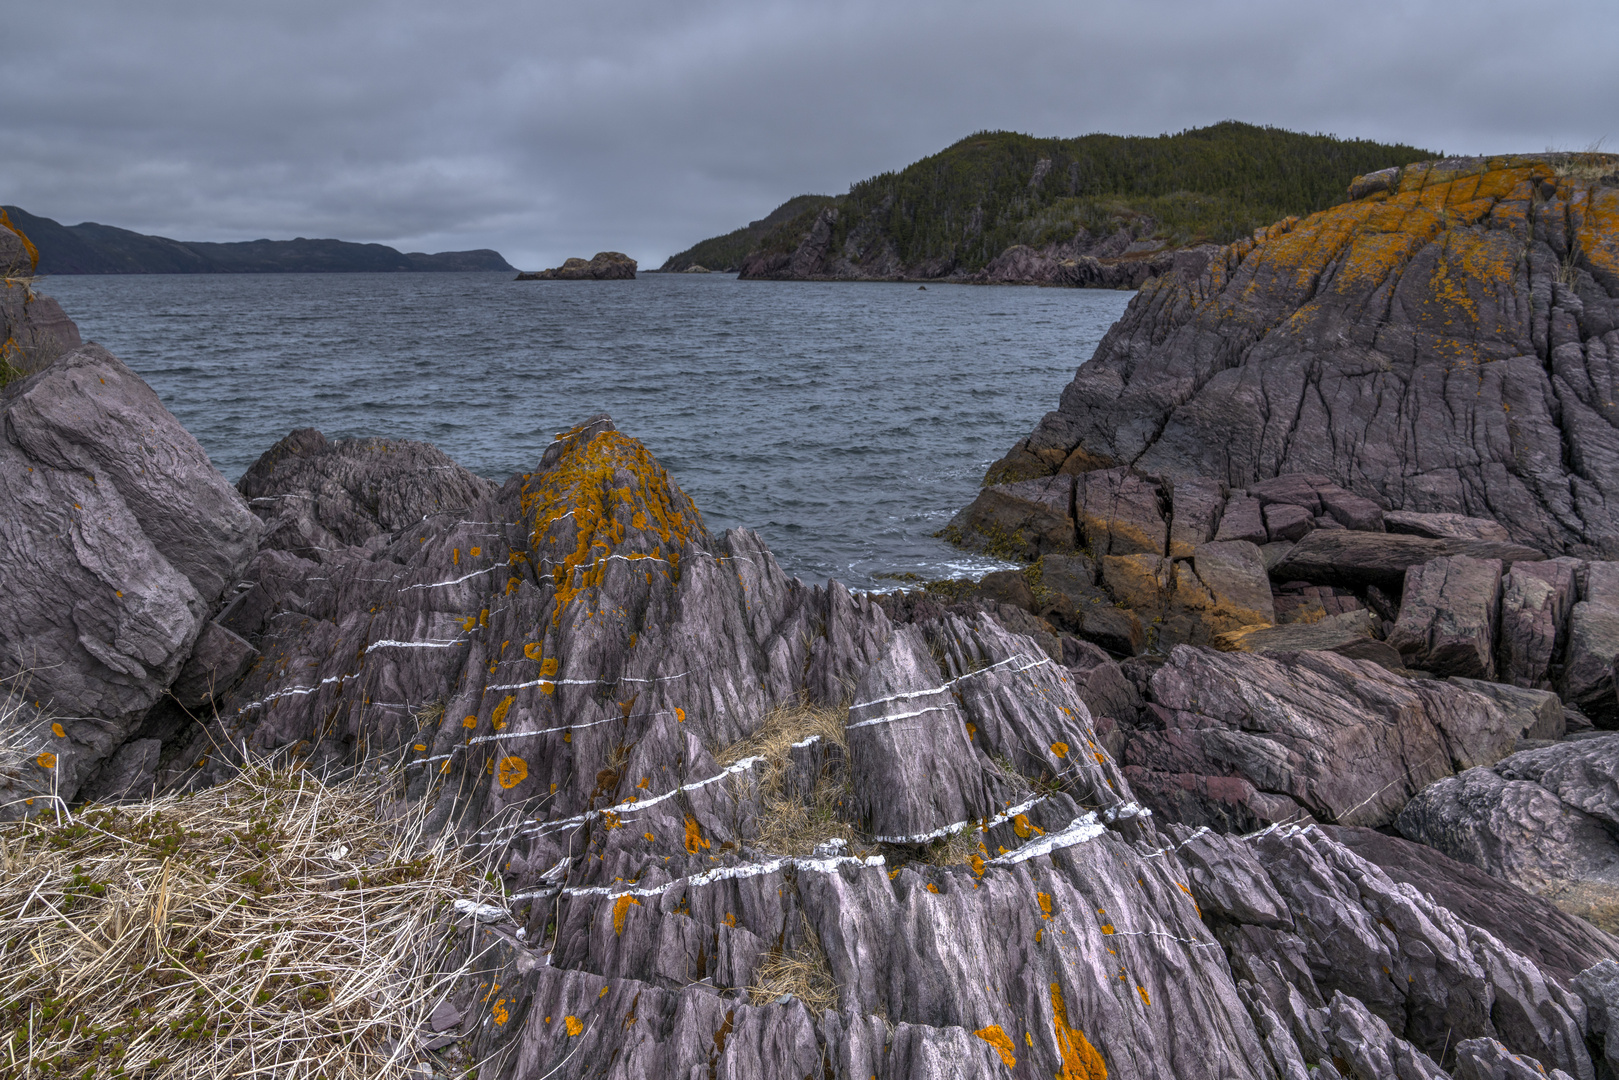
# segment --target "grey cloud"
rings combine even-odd
[[[983,127],[1067,136],[1098,130],[1152,135],[1232,118],[1472,153],[1582,146],[1610,132],[1619,71],[1605,54],[1619,35],[1619,9],[1610,3],[1565,2],[1541,16],[1520,3],[1313,5],[1276,1],[986,5],[955,2],[821,3],[661,2],[434,4],[410,0],[335,5],[284,0],[248,5],[88,2],[34,5],[7,16],[7,62],[0,70],[0,199],[70,223],[90,219],[191,240],[328,235],[429,250],[491,245],[527,267],[614,247],[651,264],[698,239],[735,226],[804,191],[841,192],[854,180],[913,161]]]

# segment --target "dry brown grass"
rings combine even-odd
[[[814,1016],[837,1006],[837,988],[822,946],[808,919],[804,917],[802,923],[803,942],[799,950],[793,953],[773,952],[761,962],[755,974],[755,983],[748,987],[751,1005],[768,1005],[787,993],[801,1000]]]
[[[848,784],[823,776],[816,782],[808,800],[789,796],[785,784],[789,748],[817,735],[847,752],[845,728],[849,708],[799,704],[773,709],[753,734],[723,749],[716,757],[725,766],[747,757],[763,756],[768,764],[743,783],[757,783],[760,808],[755,844],[770,853],[796,857],[810,856],[816,846],[834,838],[846,841],[854,855],[875,852],[839,814],[849,794]]]
[[[46,819],[0,824],[0,1013],[7,1036],[0,1050],[0,1073],[11,1076],[374,1077],[401,1075],[416,1057],[415,1032],[461,973],[445,970],[456,898],[488,903],[497,893],[448,838],[423,836],[420,811],[384,823],[378,815],[393,793],[393,781],[374,775],[331,785],[295,768],[255,766],[217,788],[115,808],[90,808],[57,822]]]

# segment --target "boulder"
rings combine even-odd
[[[86,345],[0,390],[6,438],[0,444],[0,578],[0,664],[8,676],[27,671],[28,697],[59,718],[33,760],[63,798],[69,798],[119,747],[175,680],[217,600],[237,580],[257,544],[260,525],[192,438],[140,378],[99,346]]]
[[[1488,931],[1509,948],[1532,960],[1549,976],[1567,984],[1590,966],[1619,960],[1619,941],[1583,920],[1571,916],[1546,900],[1430,847],[1363,827],[1325,826],[1321,831],[1380,869],[1396,882],[1410,885],[1461,919]]]
[[[1549,689],[1551,665],[1564,654],[1569,613],[1575,600],[1579,561],[1564,557],[1545,561],[1517,563],[1503,580],[1497,652],[1497,677],[1518,686]]]
[[[1495,559],[1478,559],[1467,556],[1447,556],[1407,568],[1399,615],[1386,641],[1404,657],[1407,666],[1441,674],[1490,679],[1495,676],[1495,633],[1500,607],[1502,563]]]
[[[1272,506],[1290,506],[1304,509],[1311,519],[1323,511],[1318,487],[1329,485],[1329,481],[1324,476],[1303,475],[1294,473],[1279,476],[1248,485],[1247,494],[1258,499],[1263,509]]]
[[[1560,740],[1566,733],[1567,728],[1562,702],[1554,693],[1489,681],[1453,676],[1450,681],[1464,688],[1489,698],[1519,726],[1519,738],[1523,740]]]
[[[1212,624],[1216,620],[1233,622],[1241,626],[1276,622],[1268,576],[1260,550],[1248,541],[1229,541],[1203,544],[1194,549],[1191,565],[1196,578],[1212,599],[1212,606],[1205,610],[1204,621]]]
[[[1383,514],[1384,527],[1388,532],[1413,535],[1439,539],[1465,539],[1510,542],[1511,537],[1506,528],[1494,520],[1450,513],[1421,513],[1409,511],[1389,511]]]
[[[430,444],[379,438],[328,440],[315,428],[295,430],[258,458],[236,486],[265,524],[265,546],[287,551],[318,562],[324,553],[364,543],[404,529],[435,513],[463,510],[494,494],[496,485],[467,471]]]
[[[559,267],[536,272],[523,272],[518,274],[515,280],[612,280],[635,279],[638,262],[622,253],[609,251],[596,253],[589,261],[575,257],[569,258]]]
[[[1325,617],[1313,622],[1297,622],[1276,626],[1257,626],[1235,630],[1217,636],[1213,642],[1214,647],[1226,651],[1262,654],[1313,651],[1331,652],[1356,660],[1370,661],[1390,670],[1403,670],[1404,663],[1400,653],[1375,636],[1375,623],[1369,612],[1358,610]]]
[[[1272,579],[1363,588],[1372,585],[1396,593],[1403,587],[1407,569],[1444,556],[1466,555],[1476,559],[1500,559],[1504,567],[1522,561],[1539,561],[1545,558],[1539,551],[1520,545],[1471,540],[1443,540],[1395,534],[1316,529],[1301,539],[1271,571]]]
[[[1263,515],[1266,533],[1271,542],[1286,541],[1297,541],[1314,527],[1314,515],[1307,509],[1294,505],[1275,503],[1263,507]]]
[[[940,533],[953,543],[1008,559],[1032,560],[1047,552],[1072,553],[1078,545],[1073,515],[1074,477],[1059,476],[985,486],[971,505],[956,514]]]
[[[1346,613],[1366,610],[1367,605],[1351,590],[1325,585],[1311,585],[1301,582],[1291,582],[1278,587],[1273,594],[1273,604],[1277,623],[1311,623],[1321,619]]]
[[[1246,541],[1263,545],[1270,541],[1264,520],[1262,507],[1258,499],[1247,496],[1235,496],[1226,505],[1215,538],[1219,541]]]
[[[1619,557],[1619,445],[1607,383],[1619,306],[1619,280],[1607,257],[1619,234],[1609,211],[1619,191],[1599,177],[1574,178],[1555,154],[1440,160],[1405,166],[1389,187],[1306,217],[1286,219],[1224,248],[1193,277],[1173,272],[1149,280],[1020,448],[1034,461],[1084,452],[1089,459],[1122,462],[1168,483],[1213,476],[1239,489],[1291,475],[1319,476],[1396,511],[1493,520],[1516,542],[1553,555]],[[1453,376],[1458,355],[1484,376],[1464,388]]]
[[[1619,736],[1608,736],[1525,751],[1508,757],[1490,768],[1476,768],[1435,784],[1412,799],[1395,822],[1401,834],[1545,898],[1611,932],[1619,928],[1619,842],[1615,842],[1615,763],[1619,761]]]
[[[1151,679],[1151,710],[1163,727],[1132,731],[1125,749],[1126,774],[1137,797],[1156,812],[1189,824],[1239,831],[1291,819],[1377,826],[1390,823],[1413,794],[1457,770],[1492,764],[1513,750],[1522,728],[1490,700],[1445,682],[1405,679],[1375,664],[1324,652],[1258,654],[1210,652],[1182,646]],[[1256,808],[1253,792],[1263,793],[1265,806]]]
[[[1317,489],[1320,496],[1324,513],[1346,529],[1377,532],[1385,530],[1383,507],[1374,500],[1348,491],[1334,484],[1328,484]]]
[[[1129,469],[1121,468],[1082,473],[1075,478],[1073,504],[1081,545],[1095,558],[1143,553],[1162,556],[1167,548],[1168,528],[1161,506],[1163,494],[1159,486],[1146,480]]]

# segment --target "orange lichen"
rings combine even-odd
[[[521,504],[536,552],[547,548],[559,557],[549,559],[555,592],[553,626],[574,599],[603,584],[608,559],[623,542],[654,547],[652,558],[667,550],[672,579],[678,576],[680,555],[687,541],[706,535],[700,515],[641,443],[616,431],[599,432],[585,442],[581,426],[559,437],[569,444],[554,466],[522,487]],[[626,557],[648,557],[644,549],[626,553]]]
[[[508,694],[495,708],[491,714],[492,728],[496,731],[502,730],[506,725],[506,719],[508,712],[515,700],[514,696]]]
[[[930,882],[926,885],[927,891],[934,894],[938,894],[940,890],[937,884]]]
[[[685,709],[677,707],[674,711],[675,711],[677,722],[684,722],[686,718]]]
[[[1051,743],[1051,750],[1053,754],[1059,758],[1066,758],[1070,748],[1068,744],[1061,741]]]
[[[990,1025],[974,1032],[974,1035],[990,1044],[997,1052],[1004,1065],[1010,1069],[1016,1066],[1017,1060],[1013,1053],[1014,1044],[1010,1038],[999,1025]]]
[[[630,906],[641,906],[640,901],[631,895],[623,894],[616,899],[613,908],[613,923],[616,935],[621,936],[623,932],[628,912]]]
[[[1043,891],[1037,894],[1037,900],[1042,914],[1042,918],[1049,921],[1053,916],[1053,904],[1051,896]]]
[[[685,820],[685,847],[689,854],[695,855],[701,850],[710,849],[710,841],[703,836],[698,822],[692,814],[687,814]]]
[[[541,642],[530,642],[523,647],[524,654],[528,659],[536,661],[542,661],[543,645]]]
[[[1136,988],[1139,996],[1142,1001],[1144,1006],[1151,1006],[1151,1001],[1150,996],[1147,990],[1139,984]]]
[[[31,269],[37,269],[39,256],[37,248],[34,244],[23,232],[20,228],[11,222],[4,209],[0,207],[0,225],[12,231],[21,241],[31,261]]]
[[[1019,838],[1027,839],[1032,835],[1045,835],[1044,830],[1030,821],[1027,815],[1020,813],[1013,817],[1012,822],[1014,831]]]
[[[737,923],[734,913],[728,912],[723,917],[722,922],[729,927],[734,928],[736,927]]]
[[[39,754],[36,759],[36,764],[43,769],[51,769],[55,767],[57,763],[57,756],[53,753],[47,751]]]
[[[495,1003],[492,1009],[492,1017],[496,1026],[503,1026],[509,1019],[509,1013],[505,1006],[506,999],[502,998]]]
[[[66,734],[64,729],[58,721],[57,723],[52,723],[51,730],[54,735],[59,738],[65,738]]]
[[[575,1016],[569,1015],[564,1018],[565,1028],[568,1036],[572,1037],[581,1034],[583,1030],[583,1023]]]
[[[477,546],[472,546],[469,553],[471,557],[476,558],[481,556],[481,548]]]
[[[467,729],[475,729],[477,725],[477,717],[474,715],[467,715],[462,722],[462,726]]]
[[[509,789],[520,783],[527,777],[528,769],[526,762],[522,758],[515,756],[506,756],[499,761],[497,780],[502,788]]]
[[[1062,1064],[1062,1070],[1056,1074],[1056,1080],[1106,1080],[1107,1068],[1101,1055],[1088,1040],[1082,1031],[1071,1027],[1068,1021],[1066,1006],[1060,984],[1053,981],[1049,986],[1053,1015],[1054,1032]]]

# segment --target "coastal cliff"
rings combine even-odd
[[[1602,897],[1600,836],[1619,735],[1572,742],[1554,695],[1466,668],[1467,627],[1434,611],[1490,609],[1501,576],[1556,563],[1472,519],[1398,516],[1325,480],[1276,488],[1233,539],[1211,540],[1229,491],[1205,489],[1202,516],[1164,517],[1160,486],[1124,470],[1045,478],[1044,518],[999,536],[1044,551],[1038,576],[1011,571],[966,589],[877,596],[790,579],[754,532],[717,532],[643,444],[598,415],[533,448],[533,467],[499,484],[475,477],[426,444],[291,432],[231,488],[135,373],[88,343],[0,389],[1,660],[8,674],[0,774],[9,889],[1,1004],[25,1056],[48,1040],[54,1066],[124,1072],[259,1060],[328,1036],[367,1075],[686,1076],[1209,1078],[1596,1076],[1619,1059],[1619,940],[1536,893],[1554,876]],[[1085,594],[1089,542],[1106,586],[1139,590],[1137,621],[1167,625],[1160,593],[1208,595],[1196,617],[1250,629],[1280,617],[1256,531],[1271,525],[1302,533],[1289,558],[1309,577],[1312,535],[1381,538],[1362,566],[1373,584],[1418,569],[1396,611],[1412,658],[1455,677],[1405,667],[1397,634],[1383,651],[1340,647],[1116,649],[1129,612]],[[395,974],[311,965],[290,940],[366,939],[399,920],[412,895],[427,906],[411,924],[431,991],[416,1011],[375,1018]],[[1558,599],[1600,598],[1613,564],[1513,585],[1526,679],[1540,678]],[[1486,775],[1581,825],[1530,867],[1505,829],[1487,830]],[[153,791],[206,800],[259,776],[260,810],[212,840],[177,799],[146,813]],[[432,867],[409,831],[446,839],[485,875],[474,896],[409,891]],[[365,830],[304,840],[310,809],[357,777],[379,793]],[[92,1022],[83,1002],[118,978],[138,1011]],[[1317,589],[1292,605],[1357,617],[1362,599]],[[107,844],[144,852],[138,876],[102,872]],[[225,890],[231,898],[212,922],[169,912]],[[211,950],[204,936],[228,918],[262,928]],[[371,835],[396,821],[403,855],[388,861]],[[339,902],[351,913],[344,935],[309,921]],[[1336,513],[1359,528],[1300,530]],[[1387,534],[1389,521],[1448,537]],[[1447,852],[1381,831],[1393,824]]]
[[[1173,267],[1175,251],[1228,242],[1287,215],[1311,213],[1334,204],[1355,175],[1435,156],[1417,148],[1297,133],[1228,121],[1153,139],[1095,134],[1072,139],[1043,139],[1007,132],[981,132],[912,165],[862,181],[838,198],[800,196],[745,229],[704,242],[669,259],[664,268],[736,269],[741,277],[786,280],[916,280],[1133,288]]]

